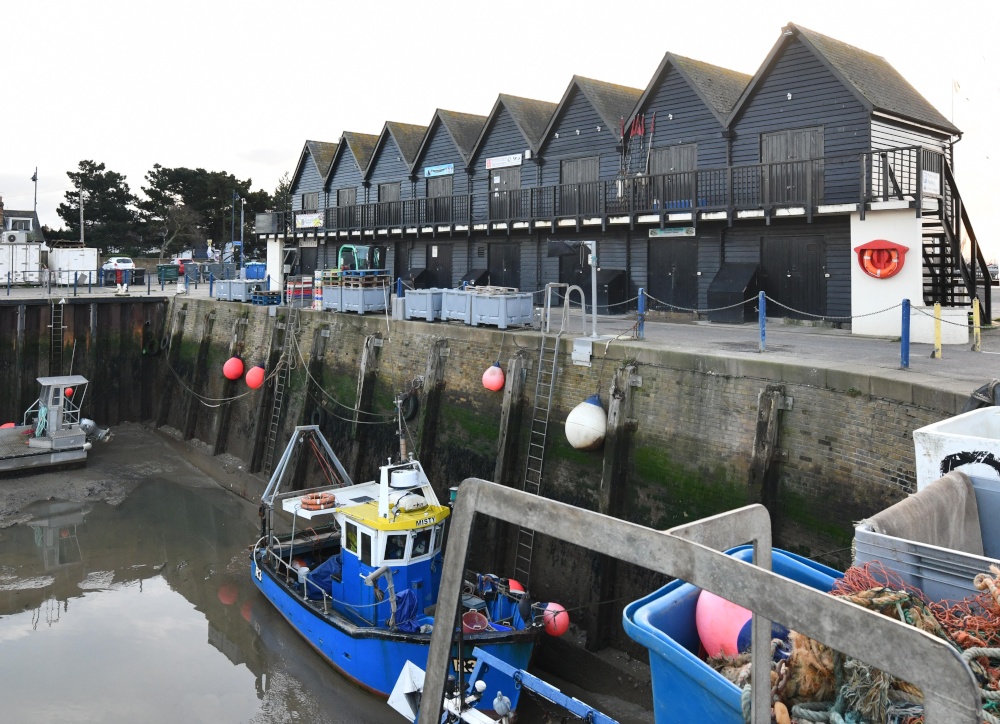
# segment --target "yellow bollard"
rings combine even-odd
[[[980,308],[978,300],[978,297],[974,297],[972,302],[973,322],[974,333],[972,351],[981,352],[981,329]]]
[[[942,359],[941,325],[941,307],[940,303],[935,303],[934,308],[934,350],[931,357],[937,359]]]

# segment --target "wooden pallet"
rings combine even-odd
[[[277,291],[268,291],[266,292],[254,292],[251,296],[251,304],[256,305],[281,305],[281,293]]]
[[[387,275],[370,276],[347,278],[343,279],[342,286],[349,288],[371,288],[387,286],[391,283],[390,277]]]

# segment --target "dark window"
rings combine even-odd
[[[450,197],[453,193],[453,176],[441,176],[426,179],[426,197],[431,198]]]
[[[584,183],[598,180],[599,172],[599,157],[585,157],[587,158],[571,159],[561,161],[560,170],[561,183],[565,184]]]
[[[559,190],[558,215],[569,216],[598,212],[600,207],[599,188],[598,178],[599,174],[599,157],[561,160],[560,171],[561,185]]]
[[[378,189],[378,202],[395,202],[400,201],[400,192],[401,184],[397,182],[393,183],[379,184]]]
[[[404,559],[407,539],[407,534],[387,534],[384,559],[397,561]]]
[[[653,196],[649,201],[640,195],[638,208],[688,208],[694,201],[696,180],[697,156],[697,144],[682,144],[652,149],[650,156],[650,174],[652,187],[647,190]],[[638,183],[637,188],[640,194],[645,193],[646,189],[644,180]]]
[[[434,548],[435,552],[440,551],[442,547],[443,541],[444,525],[437,525],[434,529],[435,533],[434,544]]]
[[[355,524],[348,522],[345,525],[345,539],[344,548],[353,553],[357,554],[358,550],[358,530]]]
[[[785,130],[761,135],[761,162],[768,165],[763,169],[764,203],[812,204],[819,203],[822,199],[824,166],[823,159],[824,150],[823,127]]]
[[[453,176],[442,176],[426,179],[427,206],[426,215],[426,221],[430,223],[446,223],[451,221],[453,185]]]
[[[26,219],[13,219],[11,222],[11,230],[18,231],[31,231],[31,221]]]
[[[361,563],[368,566],[372,566],[372,536],[362,530],[361,535],[361,552],[359,558]]]
[[[430,550],[432,529],[428,528],[416,532],[414,536],[411,558],[426,555]]]
[[[310,193],[302,193],[302,211],[316,211],[318,208],[318,192],[314,192]]]
[[[345,188],[337,190],[337,207],[352,206],[356,204],[356,190],[355,186],[350,188]]]

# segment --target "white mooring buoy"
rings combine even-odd
[[[573,448],[581,450],[594,450],[602,447],[607,431],[607,415],[601,404],[599,395],[595,394],[576,406],[567,417],[565,425],[566,438]]]

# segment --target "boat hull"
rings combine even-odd
[[[253,560],[251,564],[251,576],[255,585],[300,636],[315,649],[320,656],[343,676],[357,685],[381,697],[388,697],[406,661],[410,661],[426,669],[431,634],[409,634],[382,628],[357,626],[336,612],[325,614],[302,601],[272,569]],[[463,639],[463,658],[468,662],[466,674],[472,670],[472,649],[477,646],[518,668],[527,669],[537,635],[535,629],[467,635]],[[487,691],[503,688],[503,677],[498,677],[496,683],[487,679]],[[516,691],[505,692],[516,705]]]

